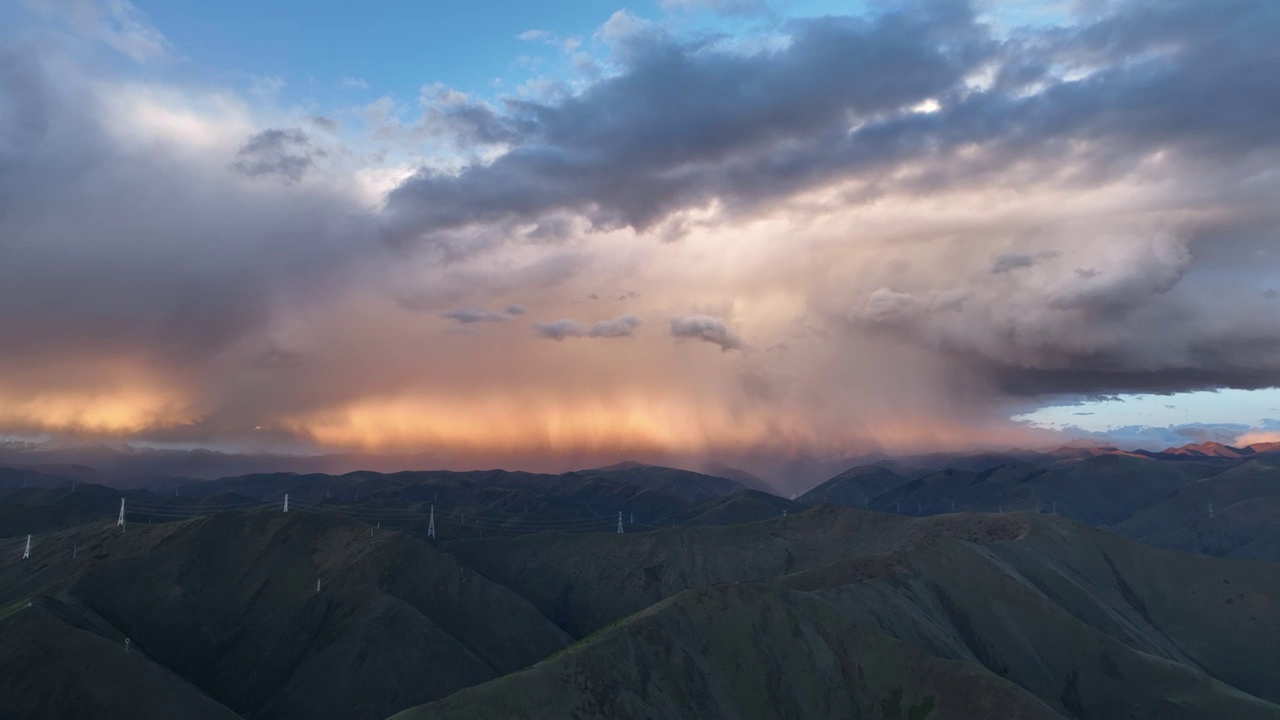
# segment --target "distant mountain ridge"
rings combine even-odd
[[[1280,515],[1280,443],[1262,443],[1241,448],[1207,441],[1159,451],[1128,451],[1110,446],[1067,446],[1045,453],[1010,451],[1002,462],[988,468],[992,456],[967,457],[913,473],[888,471],[884,462],[851,468],[799,496],[796,500],[810,506],[828,503],[905,515],[931,515],[962,511],[1001,512],[1019,510],[1064,515],[1094,526],[1103,526],[1158,547],[1221,556],[1280,561],[1280,529],[1273,520]]]

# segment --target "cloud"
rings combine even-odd
[[[598,321],[593,324],[588,324],[568,319],[534,324],[534,331],[537,336],[557,341],[572,337],[609,338],[634,337],[634,332],[643,322],[636,315],[625,315],[614,319]]]
[[[357,77],[342,77],[339,82],[340,87],[344,89],[367,90],[370,86],[369,84],[365,79]]]
[[[672,337],[695,339],[717,345],[724,352],[731,350],[740,350],[745,348],[744,343],[721,319],[704,315],[693,315],[689,316],[677,316],[670,319],[670,333]]]
[[[505,313],[513,316],[526,314],[529,310],[524,305],[516,304],[508,305],[504,310]]]
[[[173,46],[160,30],[153,25],[147,15],[127,0],[52,0],[48,2],[28,2],[29,6],[41,12],[57,15],[80,34],[94,39],[125,55],[135,62],[144,63],[172,58]]]
[[[470,131],[501,138],[511,149],[490,163],[472,165],[454,176],[425,172],[399,187],[388,200],[388,232],[396,238],[421,240],[441,230],[485,222],[536,221],[547,214],[584,214],[594,227],[628,226],[644,231],[675,211],[704,206],[716,199],[737,210],[766,207],[771,201],[860,168],[885,168],[891,158],[879,156],[887,147],[906,155],[936,138],[894,140],[890,134],[924,132],[919,116],[896,118],[894,114],[947,91],[999,48],[954,12],[936,10],[910,16],[894,14],[873,23],[838,17],[797,23],[786,49],[746,53],[675,40],[622,10],[600,30],[603,37],[629,41],[625,70],[551,104],[511,99],[500,116],[478,103],[468,104]],[[850,135],[849,119],[883,116],[894,118]],[[845,67],[847,72],[830,74],[829,67]]]
[[[341,123],[334,119],[326,116],[314,115],[307,119],[313,124],[323,130],[329,132],[335,132],[341,129]]]
[[[463,324],[470,324],[492,322],[504,322],[510,319],[512,314],[519,313],[499,312],[494,312],[475,307],[465,307],[444,313],[441,317]]]
[[[535,29],[530,29],[518,34],[517,39],[528,42],[545,42],[554,38],[555,34],[545,30]]]
[[[1259,431],[1247,424],[1235,423],[1188,423],[1178,425],[1160,426],[1130,425],[1101,431],[1089,432],[1073,427],[1064,428],[1063,432],[1066,437],[1073,440],[1086,439],[1105,443],[1126,449],[1144,449],[1157,451],[1172,447],[1178,447],[1191,443],[1215,442],[1234,445],[1243,437],[1256,436]]]
[[[991,24],[964,2],[879,3],[866,15],[732,24],[732,33],[710,36],[620,12],[594,36],[595,71],[575,75],[580,48],[525,93],[483,98],[438,83],[372,102],[337,133],[338,108],[288,106],[270,87],[192,85],[187,67],[125,64],[96,29],[32,10],[0,44],[0,433],[109,435],[135,442],[272,442],[287,449],[429,449],[457,464],[609,452],[753,453],[762,466],[791,467],[776,458],[1053,442],[1061,436],[1017,426],[1008,417],[1043,404],[1114,393],[1272,387],[1280,381],[1280,320],[1274,312],[1280,149],[1273,41],[1280,28],[1274,3],[1120,0],[1065,7],[1054,26]],[[593,323],[568,319],[475,340],[477,323],[454,318],[442,336],[438,316],[516,318],[517,302],[545,318],[579,318],[590,294],[635,314]],[[731,349],[788,348],[736,356],[730,374],[720,353],[694,352],[672,335]],[[640,333],[639,318],[668,317],[674,307],[698,314],[673,318],[668,332]],[[558,346],[541,339],[631,337],[631,342]],[[204,78],[226,77],[225,68],[199,68]]]
[[[1035,254],[1013,252],[1002,253],[994,258],[991,270],[992,274],[1004,274],[1015,270],[1033,267],[1039,261],[1058,257],[1059,253],[1055,251],[1045,251]]]
[[[197,423],[220,412],[213,392],[230,399],[255,379],[309,355],[310,348],[274,332],[276,319],[304,304],[322,308],[345,289],[348,269],[366,261],[353,254],[352,238],[373,238],[373,228],[358,201],[336,183],[292,188],[250,182],[227,167],[240,160],[248,173],[294,172],[276,151],[293,152],[291,132],[278,143],[248,122],[241,103],[197,90],[189,94],[140,82],[107,82],[74,61],[78,54],[53,41],[35,45],[7,35],[0,43],[0,199],[0,242],[6,261],[0,264],[0,331],[8,340],[0,354],[0,397],[7,408],[0,415],[0,432],[122,432],[150,426],[152,437]]]
[[[882,288],[871,292],[851,316],[866,331],[886,332],[941,353],[992,378],[1004,392],[1020,395],[1138,391],[1170,392],[1215,387],[1269,387],[1280,379],[1280,365],[1268,359],[1280,345],[1280,322],[1245,320],[1250,301],[1241,296],[1226,305],[1209,301],[1193,274],[1192,237],[1159,233],[1130,236],[1097,235],[1093,229],[1080,228],[1081,237],[1068,232],[1061,237],[1063,259],[1096,261],[1105,271],[1080,273],[1073,262],[1049,264],[1011,262],[1020,272],[1005,272],[997,285],[979,276],[938,276],[946,289],[909,293]]]
[[[632,337],[634,332],[641,324],[641,319],[634,315],[625,315],[614,319],[599,321],[592,325],[588,336],[592,337],[615,338],[620,337]]]
[[[250,93],[264,100],[269,100],[275,98],[286,85],[286,81],[281,76],[253,76],[249,90]]]
[[[299,128],[265,130],[252,135],[237,152],[235,160],[231,165],[234,170],[250,177],[275,177],[286,182],[297,182],[316,167],[315,159],[327,156],[324,150],[313,145],[308,135]]]
[[[631,39],[639,35],[643,35],[655,32],[658,26],[653,22],[639,17],[624,9],[614,12],[606,22],[597,31],[598,36],[608,41],[623,41]]]

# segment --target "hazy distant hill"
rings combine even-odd
[[[806,504],[813,505],[828,503],[851,507],[866,507],[871,500],[910,482],[909,478],[879,465],[870,465],[851,468],[799,496],[797,500]]]
[[[1220,555],[1280,561],[1280,530],[1273,521],[1280,509],[1280,454],[1268,446],[1237,448],[1208,442],[1162,453],[1128,452],[1106,447],[1062,448],[1048,455],[1019,460],[1015,459],[978,471],[973,462],[959,462],[913,480],[889,476],[881,464],[853,468],[797,498],[808,504],[826,502],[907,515],[926,515],[959,511],[991,512],[1025,510],[1067,516],[1089,524],[1106,526],[1159,547]],[[875,491],[865,479],[881,480],[886,489],[867,500],[863,497]]]

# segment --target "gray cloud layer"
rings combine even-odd
[[[1101,183],[1154,182],[1163,172],[1179,176],[1182,186],[1167,189],[1166,221],[1113,227],[1033,226],[989,267],[1000,282],[974,278],[922,293],[885,285],[899,306],[875,324],[991,375],[999,387],[1016,394],[1271,386],[1280,381],[1280,322],[1229,294],[1213,298],[1207,269],[1235,258],[1275,269],[1277,254],[1264,255],[1280,224],[1267,196],[1279,189],[1273,169],[1280,156],[1280,95],[1273,80],[1279,68],[1280,5],[1260,0],[1132,0],[1101,5],[1077,24],[997,36],[965,2],[925,2],[871,19],[829,17],[790,24],[788,42],[776,49],[747,52],[710,42],[686,42],[649,27],[620,40],[624,70],[556,103],[509,99],[504,110],[470,105],[473,132],[500,136],[513,148],[494,161],[449,176],[424,171],[391,194],[386,218],[392,238],[431,242],[474,224],[526,223],[564,212],[585,215],[597,229],[627,226],[644,231],[683,211],[718,202],[723,214],[760,213],[798,192],[836,182],[856,184],[845,203],[901,194],[928,195],[978,183],[1028,190],[1051,186],[1083,192]],[[1065,248],[1078,241],[1070,233],[1114,236],[1109,243],[1092,243],[1095,257],[1059,258],[1060,248],[1015,249],[1038,234]],[[869,293],[851,304],[871,302],[858,318],[885,311]],[[1051,266],[1063,276],[1046,283],[1036,266]],[[936,111],[912,110],[935,101]]]

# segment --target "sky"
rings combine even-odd
[[[439,467],[570,467],[605,461],[705,459],[766,471],[802,459],[1107,441],[1133,447],[1280,439],[1280,85],[1280,5],[1266,0],[915,0],[908,2],[689,0],[487,3],[20,0],[0,8],[0,437],[285,452],[425,453]]]

